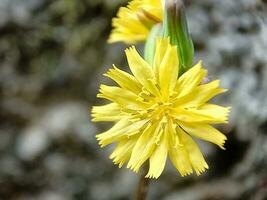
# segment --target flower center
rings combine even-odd
[[[148,109],[144,112],[145,116],[150,118],[156,121],[162,121],[160,120],[165,119],[167,120],[173,117],[172,112],[173,114],[172,108],[173,110],[173,104],[169,102],[158,102],[153,105]]]

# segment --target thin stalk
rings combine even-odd
[[[147,167],[144,167],[142,171],[142,173],[140,177],[137,189],[136,194],[134,199],[137,200],[145,200],[147,195],[148,190],[149,182],[150,179],[146,178],[145,177],[147,173]]]

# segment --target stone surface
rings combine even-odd
[[[110,31],[111,17],[115,15],[120,5],[125,5],[126,0],[83,0],[79,1],[65,0],[0,0],[0,199],[21,200],[68,200],[72,199],[83,200],[116,200],[132,199],[138,179],[137,175],[126,169],[118,169],[108,158],[113,146],[100,149],[94,136],[110,125],[90,123],[89,106],[101,103],[95,97],[100,83],[110,83],[102,75],[113,63],[123,68],[126,60],[123,51],[126,46],[122,44],[107,45],[106,40]],[[219,199],[228,200],[245,199],[262,200],[267,198],[267,63],[267,4],[265,0],[200,0],[186,1],[187,15],[189,26],[195,45],[195,62],[201,59],[209,72],[209,80],[220,78],[224,87],[228,88],[229,92],[213,100],[224,105],[233,106],[229,125],[219,126],[228,137],[225,152],[209,144],[200,143],[211,169],[200,177],[192,176],[181,178],[172,166],[168,165],[160,179],[151,181],[148,199],[180,200],[198,200]],[[142,44],[137,47],[142,49]]]

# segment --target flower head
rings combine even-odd
[[[96,136],[99,142],[102,147],[113,143],[118,143],[110,158],[120,167],[128,161],[127,167],[137,172],[144,163],[149,159],[149,170],[147,177],[154,178],[158,178],[163,170],[168,156],[182,176],[190,174],[194,171],[199,175],[206,170],[208,166],[198,146],[191,136],[211,142],[223,148],[226,138],[223,134],[211,126],[213,124],[226,123],[228,118],[229,108],[207,103],[208,100],[219,94],[226,90],[219,88],[219,81],[216,80],[206,84],[201,83],[207,72],[202,66],[200,62],[189,70],[179,77],[179,62],[176,47],[171,45],[168,39],[158,39],[157,42],[153,65],[151,66],[140,56],[134,47],[128,48],[126,54],[129,66],[133,75],[120,70],[115,67],[107,72],[106,76],[114,80],[119,86],[111,86],[101,85],[98,97],[107,99],[112,102],[103,106],[97,106],[93,107],[92,112],[93,121],[112,121],[116,124],[109,130]]]
[[[117,42],[121,41],[127,43],[135,43],[139,41],[142,41],[146,39],[152,26],[158,23],[162,22],[163,14],[163,8],[161,0],[134,0],[129,3],[127,7],[121,7],[117,13],[117,17],[112,20],[113,29],[109,38],[109,42]]]

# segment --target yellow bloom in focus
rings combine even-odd
[[[106,76],[114,80],[119,86],[111,86],[101,85],[98,97],[110,100],[113,102],[103,106],[97,106],[93,107],[92,112],[93,121],[114,121],[115,125],[106,132],[97,135],[100,145],[103,147],[112,143],[118,143],[110,158],[121,167],[128,160],[127,167],[137,172],[145,161],[149,160],[149,170],[147,177],[154,178],[158,178],[164,169],[167,157],[168,156],[182,176],[188,175],[195,171],[197,175],[202,174],[208,166],[198,146],[191,137],[192,136],[211,142],[223,148],[226,138],[223,134],[211,126],[210,124],[227,123],[228,118],[229,108],[207,103],[208,100],[219,94],[226,90],[219,88],[219,81],[216,80],[206,84],[201,84],[201,82],[208,72],[203,69],[200,62],[178,78],[179,70],[179,61],[177,55],[176,46],[171,46],[168,39],[158,39],[153,66],[150,66],[138,53],[134,47],[127,49],[126,54],[129,66],[133,75],[120,70],[115,67],[107,72]]]
[[[117,17],[112,20],[113,29],[110,36],[108,41],[111,43],[113,42],[117,42],[121,41],[127,43],[135,43],[139,41],[142,41],[146,39],[153,25],[162,22],[163,14],[163,8],[161,0],[134,0],[129,3],[127,7],[121,7],[118,12]]]

